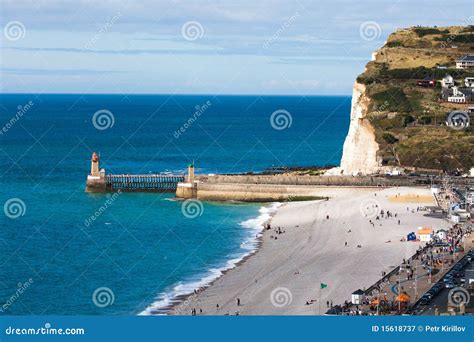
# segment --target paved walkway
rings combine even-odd
[[[392,271],[390,276],[385,276],[381,283],[372,290],[365,300],[363,305],[356,306],[352,305],[350,307],[352,314],[378,314],[376,313],[389,315],[392,314],[400,314],[408,309],[408,305],[395,300],[400,293],[407,294],[410,298],[409,305],[412,305],[437,282],[441,280],[446,272],[458,261],[465,255],[465,251],[469,251],[474,245],[474,240],[472,236],[467,234],[462,234],[459,225],[449,229],[448,238],[452,246],[463,247],[464,251],[454,253],[452,247],[444,247],[426,246],[410,259],[401,263],[399,271]],[[432,266],[433,270],[431,276],[429,271]],[[446,308],[438,308],[443,312]]]

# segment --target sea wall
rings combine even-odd
[[[197,197],[199,200],[216,201],[231,201],[254,202],[279,202],[293,200],[312,200],[340,196],[344,194],[349,195],[353,192],[353,188],[340,189],[340,187],[295,185],[291,186],[268,184],[253,185],[249,184],[236,184],[228,183],[202,184],[198,185]],[[367,187],[366,190],[374,189]],[[364,189],[363,186],[357,189]]]
[[[199,182],[198,189],[200,189],[207,184],[234,184],[245,185],[251,188],[255,185],[263,185],[300,186],[352,186],[385,186],[389,187],[394,186],[408,186],[417,185],[416,179],[404,176],[396,177],[387,177],[365,176],[356,177],[348,176],[325,176],[295,175],[282,174],[278,175],[201,175],[196,178]]]
[[[338,172],[345,175],[354,175],[359,174],[366,175],[375,173],[381,168],[377,160],[377,152],[379,148],[378,144],[376,143],[374,130],[366,116],[368,112],[369,99],[366,93],[366,87],[362,84],[355,82],[353,89],[350,123],[349,130],[344,143],[343,150],[343,154]]]
[[[197,186],[197,198],[201,200],[222,201],[265,202],[295,200],[306,200],[330,197],[345,196],[349,196],[353,193],[354,188],[372,191],[378,187],[384,187],[410,185],[411,186],[417,185],[413,179],[403,178],[394,178],[372,177],[368,176],[362,177],[334,176],[330,177],[322,176],[255,175],[217,175],[213,176],[199,176]]]

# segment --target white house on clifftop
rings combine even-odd
[[[456,68],[459,69],[473,69],[474,67],[474,55],[466,55],[456,60]]]

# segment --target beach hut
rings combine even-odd
[[[364,297],[364,290],[363,292],[360,288],[352,293],[352,301],[351,299],[352,304],[357,305],[358,305],[362,304]]]
[[[419,239],[421,242],[428,242],[432,239],[433,235],[433,229],[428,227],[422,227],[418,229],[418,233]]]

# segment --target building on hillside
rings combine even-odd
[[[466,55],[456,60],[456,68],[459,69],[474,69],[474,55]]]
[[[467,103],[474,102],[474,87],[472,88],[460,88],[455,86],[449,89],[443,89],[442,94],[442,98],[448,101],[448,102],[459,103]]]
[[[450,88],[454,86],[454,80],[452,76],[450,75],[445,75],[441,81],[441,84],[443,88]]]
[[[466,87],[474,87],[474,77],[467,77],[464,79],[464,83]]]

